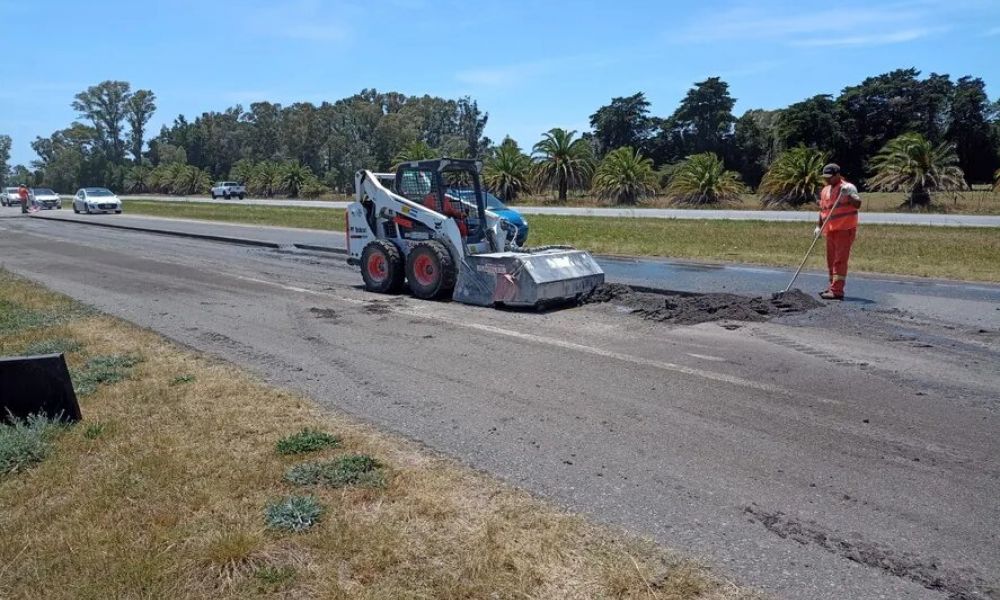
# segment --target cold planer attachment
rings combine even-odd
[[[516,230],[509,222],[486,209],[480,180],[481,164],[478,160],[446,159],[402,163],[398,165],[391,191],[373,173],[364,169],[356,174],[356,201],[347,206],[346,221],[349,263],[359,267],[367,290],[382,293],[400,293],[406,284],[414,295],[421,298],[452,298],[457,301],[481,306],[502,305],[528,307],[570,301],[592,290],[604,282],[604,272],[589,253],[568,247],[550,247],[531,250],[518,248],[514,242]]]

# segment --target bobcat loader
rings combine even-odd
[[[482,166],[479,161],[446,158],[403,163],[397,167],[392,191],[383,185],[376,174],[366,169],[356,172],[356,201],[349,205],[345,216],[349,264],[359,267],[367,290],[380,293],[401,293],[406,285],[414,296],[426,299],[451,298],[462,303],[485,306],[535,307],[575,300],[604,282],[604,272],[589,253],[568,247],[518,248],[514,242],[515,230],[512,224],[486,209],[480,175]]]

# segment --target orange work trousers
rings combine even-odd
[[[826,248],[828,269],[830,281],[829,291],[838,296],[843,296],[848,269],[848,264],[851,248],[856,236],[856,229],[832,231],[826,232]]]

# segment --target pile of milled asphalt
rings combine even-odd
[[[774,294],[770,298],[754,297],[723,293],[707,293],[703,294],[662,291],[640,291],[627,285],[613,283],[602,285],[580,299],[583,304],[608,303],[623,307],[648,320],[686,325],[725,320],[740,321],[764,321],[781,315],[804,312],[819,307],[822,303],[798,289]]]

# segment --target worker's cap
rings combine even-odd
[[[830,163],[823,167],[822,175],[825,179],[839,174],[841,169],[838,165],[834,163]]]

